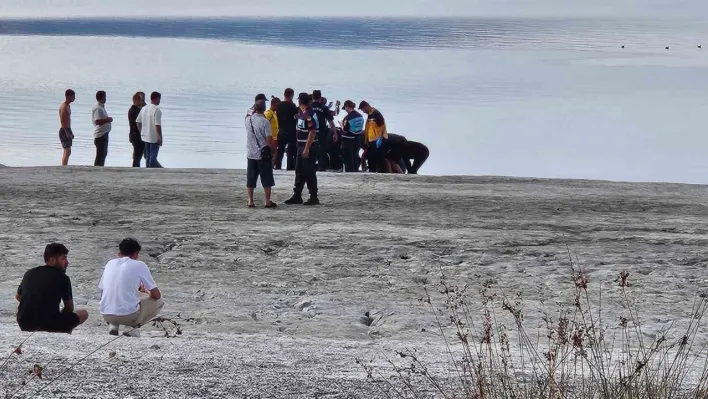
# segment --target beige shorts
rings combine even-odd
[[[149,322],[151,320],[156,317],[164,305],[164,301],[161,299],[156,300],[151,298],[146,293],[141,293],[139,298],[141,298],[138,312],[127,315],[120,316],[116,315],[103,315],[103,319],[107,322],[111,324],[128,326],[138,328]]]

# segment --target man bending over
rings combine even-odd
[[[110,261],[106,264],[103,274],[98,286],[102,292],[100,304],[100,310],[104,320],[109,324],[109,334],[118,336],[120,325],[126,326],[124,336],[139,337],[139,328],[153,319],[164,305],[160,292],[146,264],[139,260],[140,244],[130,237],[120,242],[118,258]]]
[[[67,256],[69,251],[63,244],[53,243],[46,246],[44,256],[45,266],[36,267],[26,272],[17,290],[16,298],[19,302],[17,317],[18,324],[22,331],[41,331],[63,333],[71,333],[73,329],[87,320],[89,313],[85,310],[74,311],[72,290],[70,278],[65,274],[69,263]],[[59,307],[63,301],[63,309]]]

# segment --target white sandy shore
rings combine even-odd
[[[283,172],[276,175],[275,201],[282,203],[278,210],[245,208],[245,172],[239,171],[67,168],[3,168],[0,174],[0,260],[3,270],[0,282],[0,349],[7,354],[28,335],[16,328],[14,292],[25,270],[40,264],[45,243],[58,240],[69,247],[75,299],[92,313],[89,322],[69,336],[36,334],[24,346],[25,353],[0,372],[0,397],[21,387],[22,379],[34,363],[48,364],[43,381],[32,381],[15,397],[27,397],[69,365],[111,339],[97,312],[97,284],[104,263],[115,254],[118,240],[131,235],[144,244],[143,254],[166,298],[165,315],[194,319],[182,322],[184,335],[165,339],[157,328],[146,328],[141,339],[122,338],[93,354],[44,391],[42,397],[308,397],[378,397],[379,392],[353,360],[357,357],[372,359],[405,347],[418,347],[434,368],[447,369],[433,314],[418,300],[422,295],[421,281],[436,282],[441,267],[453,280],[469,284],[473,293],[485,282],[526,299],[527,322],[540,326],[541,303],[550,311],[572,300],[566,242],[589,275],[591,287],[602,285],[607,320],[618,319],[623,311],[614,279],[621,270],[629,271],[634,290],[642,295],[636,305],[649,337],[674,322],[681,327],[696,296],[707,289],[705,246],[708,242],[708,189],[702,186],[470,177],[445,177],[320,174],[322,207],[281,206],[291,192],[292,174]],[[365,312],[382,319],[369,328],[360,321]],[[706,343],[707,334],[701,331],[698,344]]]

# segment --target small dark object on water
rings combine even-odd
[[[701,49],[702,47],[702,45],[698,45],[698,48]]]
[[[403,260],[409,260],[411,257],[408,255],[404,255],[406,254],[402,255],[399,257]]]
[[[623,49],[626,47],[623,45],[620,47]]]
[[[668,46],[666,46],[665,49],[668,50],[671,48]]]

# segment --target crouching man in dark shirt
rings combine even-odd
[[[71,333],[73,329],[87,320],[89,313],[85,310],[74,311],[72,290],[70,278],[65,274],[69,263],[67,256],[69,251],[63,244],[53,243],[46,246],[44,254],[45,266],[36,267],[26,272],[16,294],[16,298],[19,302],[17,321],[22,331],[41,331],[61,333]],[[60,303],[63,302],[63,307],[60,311]]]

